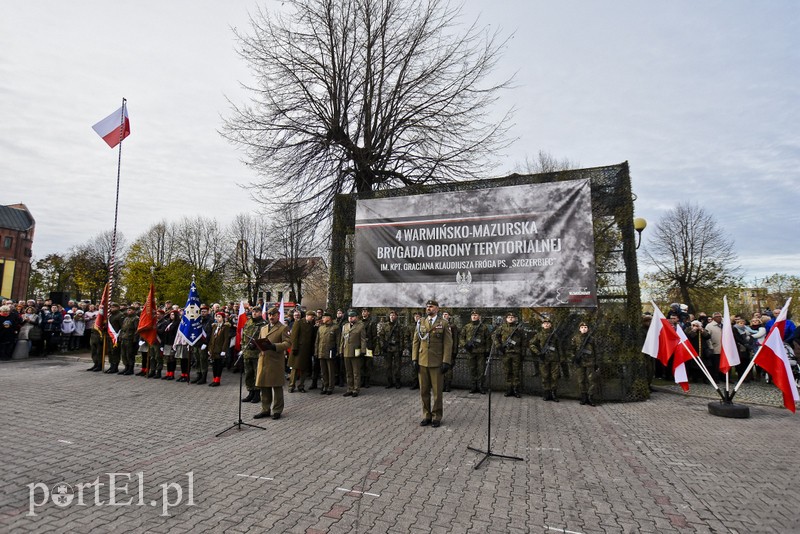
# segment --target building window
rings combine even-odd
[[[9,249],[11,248],[13,239],[9,236],[5,236],[4,239],[3,244],[4,248]]]

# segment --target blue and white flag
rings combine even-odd
[[[204,331],[200,319],[200,302],[195,283],[192,280],[186,305],[181,319],[181,323],[179,329],[180,334],[186,339],[189,345],[193,346],[204,337]]]

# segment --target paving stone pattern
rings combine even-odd
[[[723,419],[707,414],[707,400],[658,392],[647,402],[582,407],[576,401],[548,402],[529,396],[518,399],[492,395],[492,451],[524,458],[520,461],[489,458],[478,471],[473,468],[482,456],[466,449],[487,447],[487,397],[457,390],[445,395],[443,426],[421,428],[418,391],[369,387],[357,398],[319,395],[317,391],[287,394],[283,419],[252,420],[259,405],[244,404],[243,420],[266,428],[218,433],[237,420],[238,376],[225,372],[219,389],[130,376],[112,376],[85,372],[86,362],[48,359],[0,363],[0,445],[4,457],[0,473],[0,532],[147,532],[438,533],[800,532],[800,505],[797,498],[799,418],[785,409],[752,404],[750,420]],[[108,473],[132,473],[131,479],[116,477],[128,494],[117,490],[117,500],[131,505],[108,506],[108,486],[99,490],[102,505],[96,505],[92,488],[84,491],[84,506],[43,504],[30,515],[30,485],[39,482],[50,488],[63,481],[70,485],[108,480]],[[162,486],[171,483],[182,486],[183,501],[162,514]],[[192,473],[194,505],[188,505],[188,473]],[[143,490],[138,492],[138,472],[142,472]],[[43,502],[43,491],[33,501]]]

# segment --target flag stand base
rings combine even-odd
[[[713,402],[708,403],[708,412],[712,415],[720,417],[731,418],[745,419],[750,417],[750,410],[748,406],[737,404],[730,402],[713,401]]]

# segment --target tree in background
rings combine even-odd
[[[665,288],[677,290],[682,302],[688,305],[690,312],[698,311],[697,305],[702,301],[708,302],[709,297],[715,298],[719,289],[740,285],[741,269],[736,263],[737,259],[732,242],[718,226],[713,216],[697,205],[689,203],[681,203],[663,215],[649,236],[645,251],[647,257],[657,270],[652,275],[653,282],[662,284]]]
[[[256,302],[261,290],[261,283],[271,264],[262,260],[276,257],[279,251],[274,241],[273,231],[271,227],[272,220],[267,221],[262,216],[253,216],[249,214],[238,214],[228,229],[228,238],[235,246],[233,258],[229,265],[230,271],[229,279],[232,285],[252,303]]]
[[[320,216],[329,215],[335,195],[345,192],[361,192],[483,176],[491,156],[508,144],[505,137],[508,114],[495,121],[488,114],[508,80],[498,83],[487,81],[504,44],[497,35],[473,24],[459,33],[460,10],[441,0],[288,0],[289,14],[260,11],[251,19],[250,35],[236,31],[242,58],[249,64],[256,80],[250,105],[233,106],[232,115],[225,123],[222,135],[245,149],[250,164],[264,180],[257,185],[256,199]]]

